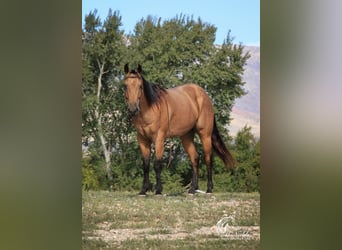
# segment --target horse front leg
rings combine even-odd
[[[154,168],[156,175],[156,180],[157,184],[156,185],[156,189],[155,193],[156,195],[160,195],[162,192],[161,174],[162,166],[162,160],[158,160],[156,159],[154,163]]]
[[[162,193],[161,173],[162,169],[162,158],[164,150],[164,137],[162,137],[157,140],[156,139],[155,147],[155,151],[156,151],[155,155],[154,168],[156,175],[156,189],[155,194],[158,195]]]
[[[150,158],[151,148],[151,142],[150,142],[144,138],[139,134],[138,135],[138,140],[141,152],[142,152],[143,160],[143,172],[144,176],[142,186],[142,188],[139,194],[140,195],[145,195],[148,190],[151,190],[151,185],[149,179]]]
[[[150,161],[149,157],[148,159],[143,158],[143,170],[144,176],[143,181],[142,188],[139,194],[140,195],[146,195],[146,192],[149,190],[151,190],[151,185],[149,179],[149,171]]]

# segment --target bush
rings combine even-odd
[[[174,174],[172,175],[169,170],[164,169],[164,170],[162,173],[162,177],[163,188],[163,192],[169,195],[178,195],[183,193],[187,191],[186,190],[184,186],[182,184],[182,179],[178,174]]]
[[[220,159],[216,155],[213,159],[213,176],[214,192],[260,192],[260,140],[256,140],[251,133],[251,128],[246,126],[236,134],[234,145],[228,146],[236,162],[236,166],[233,172],[228,171]],[[125,151],[125,155],[121,157],[114,157],[112,164],[113,180],[113,185],[110,190],[119,191],[140,191],[142,185],[143,177],[142,163],[139,150],[135,143],[130,151]],[[189,160],[184,151],[178,147],[172,154],[173,158],[170,167],[166,168],[169,157],[167,149],[163,159],[163,168],[162,173],[163,193],[174,195],[181,194],[186,192],[186,188],[192,180],[192,168]],[[90,156],[84,157],[82,163],[82,186],[83,190],[109,189],[109,185],[104,170],[104,162],[98,154],[98,149],[90,152]],[[201,155],[198,175],[199,189],[206,191],[207,185],[207,170],[200,147],[198,151]],[[155,173],[153,169],[153,158],[152,156],[150,167],[150,181],[155,188]]]
[[[99,188],[100,187],[98,178],[95,171],[89,163],[87,159],[83,157],[82,162],[82,189],[87,191],[88,190],[98,190]]]

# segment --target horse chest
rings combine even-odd
[[[145,137],[153,140],[154,137],[157,133],[159,126],[158,128],[157,123],[149,121],[146,121],[142,119],[137,119],[134,123],[137,132]]]

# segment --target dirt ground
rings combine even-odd
[[[232,195],[226,194],[208,195],[189,197],[158,197],[150,196],[143,198],[137,197],[130,194],[116,194],[101,192],[94,192],[85,194],[83,208],[83,224],[84,222],[83,239],[87,242],[103,242],[110,246],[118,246],[131,240],[171,240],[169,241],[196,239],[196,242],[204,242],[211,239],[238,241],[244,242],[251,241],[256,242],[260,240],[260,225],[259,221],[260,211],[260,202],[257,195],[241,194]]]
[[[126,240],[131,239],[138,239],[142,238],[151,239],[159,239],[166,240],[183,239],[189,237],[193,237],[207,235],[214,235],[232,240],[252,240],[250,239],[259,240],[260,238],[260,226],[251,226],[247,227],[239,226],[229,226],[224,229],[216,227],[218,226],[208,227],[203,227],[191,233],[183,231],[176,229],[165,229],[168,233],[159,234],[153,234],[154,228],[134,229],[110,229],[110,225],[107,223],[103,223],[98,225],[100,229],[94,231],[95,236],[88,237],[88,239],[95,240],[101,239],[107,243],[111,243],[115,242],[119,243]]]

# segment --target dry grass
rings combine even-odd
[[[230,248],[240,247],[254,249],[259,247],[260,231],[260,207],[259,194],[231,193],[207,195],[206,194],[171,196],[159,196],[149,195],[145,197],[140,197],[132,193],[120,193],[100,191],[101,192],[84,192],[82,208],[83,236],[83,249],[108,249],[113,248],[136,249],[203,249]]]

